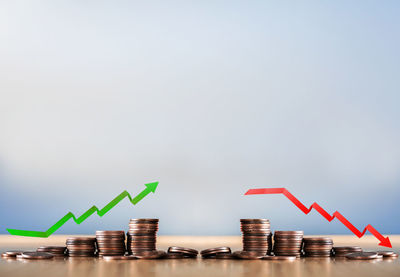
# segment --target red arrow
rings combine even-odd
[[[330,222],[335,218],[336,218],[350,230],[358,237],[361,238],[365,234],[367,230],[372,234],[380,241],[379,245],[382,246],[392,248],[392,246],[389,237],[385,237],[378,232],[374,227],[369,224],[366,226],[362,232],[360,231],[345,218],[342,214],[337,211],[334,212],[332,216],[327,212],[318,204],[314,202],[309,209],[303,204],[293,195],[285,188],[263,188],[259,189],[249,189],[244,195],[265,194],[283,194],[291,201],[302,211],[307,214],[313,209],[320,213],[324,218]]]

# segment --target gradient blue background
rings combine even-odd
[[[286,187],[308,206],[317,201],[332,214],[337,209],[360,229],[370,223],[383,233],[399,233],[400,187],[400,52],[400,5],[398,1],[1,1],[0,10],[0,233],[6,233],[5,228],[46,230],[68,211],[80,214],[92,205],[103,206],[125,189],[134,194],[140,192],[145,182],[160,181],[157,191],[134,207],[126,200],[102,218],[93,216],[79,226],[70,221],[56,233],[92,233],[98,229],[127,229],[129,218],[144,217],[160,217],[160,234],[227,235],[240,233],[239,218],[269,218],[273,229],[303,229],[307,233],[351,234],[339,221],[329,223],[314,211],[306,216],[282,195],[242,196],[249,187]]]

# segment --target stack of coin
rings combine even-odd
[[[304,255],[307,257],[330,257],[331,255],[333,245],[333,241],[331,238],[323,237],[312,237],[308,238],[304,238],[303,241],[303,247]]]
[[[69,238],[66,240],[66,244],[68,251],[68,255],[71,257],[91,257],[95,256],[96,252],[96,244],[95,246],[96,239],[93,237],[71,237],[73,238]]]
[[[274,254],[277,256],[293,256],[300,257],[303,237],[303,231],[275,231],[274,236]]]
[[[62,246],[42,246],[38,248],[37,247],[37,252],[45,252],[53,254],[56,257],[64,257],[66,252],[66,247]]]
[[[119,256],[124,255],[126,251],[125,246],[125,234],[123,230],[119,231],[96,231],[96,238],[99,256]]]
[[[156,250],[156,234],[158,230],[158,225],[159,219],[131,219],[129,225],[129,230],[127,234],[127,247],[129,254],[133,255],[140,254],[143,252],[153,251]]]
[[[333,253],[335,257],[344,257],[348,254],[353,253],[358,253],[363,251],[361,247],[355,246],[345,246],[341,247],[334,247],[333,249]]]
[[[243,243],[243,251],[248,252],[256,252],[256,254],[263,256],[270,254],[272,249],[272,235],[270,229],[270,223],[268,219],[240,219],[241,226],[241,230],[243,235],[242,239]]]

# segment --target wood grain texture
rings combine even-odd
[[[337,277],[350,276],[354,277],[379,276],[400,276],[400,260],[350,261],[345,259],[303,258],[293,262],[279,261],[227,260],[195,259],[173,260],[143,260],[121,261],[105,261],[95,258],[70,258],[65,260],[39,261],[17,260],[0,259],[0,276],[42,276],[46,277],[61,276],[87,277],[96,276],[138,276],[142,277],[165,276],[180,276],[184,277],[193,276],[233,276],[237,277],[260,276],[300,276],[315,277],[326,276]],[[157,244],[158,248],[166,250],[170,246],[174,245],[191,247],[201,250],[209,247],[222,246],[229,246],[234,250],[241,250],[241,237],[237,236],[218,237],[160,236]],[[54,235],[47,239],[6,236],[0,236],[0,251],[15,249],[30,250],[42,245],[63,245],[67,236]],[[350,236],[329,236],[334,239],[335,245],[358,245],[367,250],[373,250],[384,249],[377,246],[375,238],[370,236],[360,239]],[[399,252],[400,244],[400,236],[390,236],[395,251]]]

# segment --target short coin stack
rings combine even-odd
[[[243,243],[243,251],[250,252],[256,252],[256,254],[263,256],[271,254],[272,246],[272,235],[270,229],[270,223],[268,219],[240,219],[241,226],[241,230],[243,235],[242,239]]]
[[[204,258],[217,258],[217,256],[226,255],[230,255],[231,253],[231,248],[229,247],[224,246],[222,247],[218,247],[206,249],[201,251],[200,253],[203,259]]]
[[[127,248],[130,255],[135,255],[140,254],[144,252],[152,251],[156,250],[156,234],[158,230],[158,225],[159,219],[131,219],[129,225],[129,230],[127,234]]]
[[[124,255],[126,251],[125,246],[125,234],[123,230],[121,231],[96,231],[96,239],[98,248],[98,252],[99,256],[117,256]]]
[[[196,258],[198,254],[198,251],[195,249],[183,247],[173,246],[172,246],[168,248],[168,252],[169,256],[173,258],[174,258],[178,257],[175,254],[179,254],[183,256],[183,258]],[[173,254],[175,255],[169,255],[172,254]]]
[[[68,251],[68,255],[71,257],[91,257],[95,256],[96,248],[96,244],[95,246],[96,239],[93,237],[71,237],[73,238],[69,238],[66,240],[66,244]]]
[[[302,244],[303,236],[303,231],[275,231],[274,236],[274,249],[273,251],[276,256],[293,256],[300,257],[301,253]]]
[[[304,255],[307,257],[330,257],[331,255],[333,245],[333,241],[331,238],[323,237],[312,237],[308,238],[304,238],[303,241],[303,247]]]
[[[361,247],[355,246],[345,246],[341,247],[335,247],[333,248],[334,256],[337,257],[344,257],[349,254],[354,253],[359,253],[363,251]]]
[[[53,254],[56,257],[65,257],[66,247],[62,246],[40,246],[42,247],[37,248],[37,252],[45,252]]]

